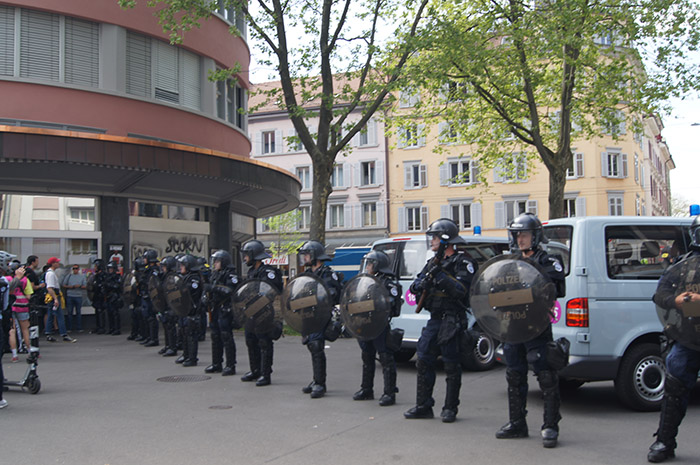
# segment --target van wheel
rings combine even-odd
[[[496,362],[496,352],[497,342],[492,337],[485,333],[480,331],[480,335],[477,341],[474,349],[472,353],[468,355],[464,362],[464,367],[472,371],[485,371],[491,369]]]
[[[402,349],[397,352],[396,351],[394,355],[396,363],[397,362],[402,363],[408,362],[414,355],[416,351],[413,349]]]
[[[665,376],[664,364],[660,354],[660,344],[642,343],[631,347],[623,357],[614,383],[617,396],[623,404],[635,410],[644,411],[660,410]]]

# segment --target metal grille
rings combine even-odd
[[[157,381],[162,382],[176,383],[179,382],[194,382],[205,381],[211,379],[211,376],[199,375],[177,375],[173,376],[169,376],[158,378]]]

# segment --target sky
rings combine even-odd
[[[671,185],[671,195],[675,198],[683,198],[690,204],[700,204],[700,98],[682,100],[672,100],[673,110],[671,115],[663,118],[664,127],[662,134],[668,146],[676,168],[670,171]]]

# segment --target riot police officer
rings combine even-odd
[[[681,342],[675,341],[672,346],[666,358],[666,373],[659,425],[655,435],[657,439],[650,447],[647,458],[649,462],[658,463],[675,456],[676,438],[680,424],[686,413],[691,390],[695,386],[700,368],[700,351],[688,347]],[[678,267],[682,267],[687,259],[700,255],[700,216],[695,216],[689,230],[691,238],[690,252],[674,260],[673,265],[665,270],[659,281],[653,300],[656,304],[665,309],[675,308],[680,310],[685,303],[700,303],[700,294],[691,291],[687,291],[676,294],[678,283],[673,282],[670,277]]]
[[[122,291],[121,280],[117,271],[118,265],[114,262],[109,262],[106,268],[107,272],[104,281],[104,288],[108,329],[107,334],[114,335],[120,335],[121,324],[120,311],[123,305],[123,301],[121,297]]]
[[[205,257],[197,257],[197,265],[199,268],[199,272],[202,279],[202,283],[205,290],[211,282],[212,270]],[[207,305],[203,305],[202,311],[200,313],[200,325],[199,342],[205,341],[207,324]],[[204,290],[203,295],[204,297]]]
[[[265,386],[270,384],[273,360],[273,343],[274,337],[273,333],[257,334],[245,327],[245,339],[249,357],[250,371],[242,376],[241,380],[245,382],[256,381],[256,386]],[[264,259],[272,257],[265,251],[263,243],[258,240],[251,240],[244,244],[241,251],[242,259],[249,268],[247,274],[247,279],[259,279],[267,282],[281,292],[283,287],[281,274],[279,268],[263,263]]]
[[[464,254],[457,252],[456,245],[465,242],[459,235],[459,228],[451,219],[441,218],[432,223],[426,232],[431,250],[437,255],[427,263],[410,286],[410,291],[419,298],[431,315],[420,336],[417,347],[417,388],[416,405],[404,413],[405,418],[410,419],[432,418],[434,401],[432,394],[436,378],[435,366],[438,355],[442,355],[446,377],[446,394],[445,401],[441,414],[442,421],[446,423],[454,422],[458,413],[459,397],[461,386],[460,337],[467,323],[466,315],[469,289],[477,267],[476,263]]]
[[[226,250],[218,250],[211,255],[211,282],[205,294],[207,302],[211,309],[211,319],[210,326],[211,332],[212,364],[205,368],[205,373],[222,373],[222,376],[229,376],[235,374],[236,356],[236,348],[233,336],[233,316],[231,310],[231,296],[238,284],[239,278],[233,265],[231,255]],[[224,368],[222,360],[225,352],[226,363]]]
[[[159,327],[157,317],[157,312],[153,305],[149,293],[149,282],[152,278],[160,280],[160,269],[158,262],[157,251],[153,249],[149,249],[144,252],[143,257],[146,263],[146,266],[139,283],[139,290],[141,295],[142,307],[142,318],[145,322],[145,326],[147,329],[147,339],[139,343],[147,347],[154,347],[159,345]]]
[[[177,356],[177,316],[173,309],[165,301],[164,303],[165,307],[161,314],[161,322],[163,326],[165,342],[164,347],[158,353],[165,357]],[[172,256],[166,256],[160,261],[161,269],[161,282],[165,282],[169,275],[177,273],[178,261]]]
[[[105,330],[107,314],[105,287],[104,283],[106,277],[104,260],[96,258],[93,262],[93,275],[89,278],[88,285],[88,292],[93,295],[90,296],[95,312],[96,328],[91,332],[95,334],[105,334]]]
[[[389,406],[395,404],[396,382],[396,365],[393,350],[387,346],[387,340],[390,335],[390,325],[388,320],[385,328],[374,340],[368,341],[358,340],[362,353],[362,363],[363,361],[361,388],[354,394],[353,399],[357,401],[374,399],[374,393],[373,389],[375,369],[375,358],[378,352],[383,374],[384,384],[383,394],[379,401],[379,406]],[[389,291],[392,301],[390,317],[399,316],[401,311],[402,301],[402,289],[391,268],[389,258],[383,251],[370,251],[363,259],[361,268],[363,272],[377,277]]]
[[[131,302],[130,314],[131,326],[131,330],[127,340],[137,340],[142,332],[141,315],[141,297],[139,291],[138,284],[141,274],[145,268],[145,260],[141,257],[139,257],[134,260],[134,274],[137,284],[132,289],[129,298]]]
[[[332,260],[325,252],[325,247],[318,241],[311,240],[304,243],[298,251],[300,265],[304,267],[306,271],[314,274],[322,280],[330,292],[331,303],[336,306],[339,302],[342,286],[342,281],[337,273],[323,262]],[[325,332],[317,332],[304,337],[301,342],[306,345],[311,355],[313,374],[313,381],[302,388],[302,392],[310,394],[310,398],[320,398],[324,396],[326,391],[326,358],[324,350],[325,346]]]
[[[526,421],[526,403],[528,388],[527,379],[528,363],[531,363],[538,380],[544,400],[544,420],[541,431],[544,447],[551,448],[556,446],[558,438],[558,424],[561,418],[559,411],[560,403],[559,381],[557,372],[548,361],[548,345],[552,340],[552,331],[550,323],[543,333],[531,340],[520,344],[504,344],[504,353],[507,367],[506,376],[508,387],[509,421],[496,432],[496,437],[500,439],[528,437],[528,429]],[[527,212],[515,218],[508,227],[511,251],[515,259],[525,257],[540,265],[556,287],[558,297],[563,297],[565,293],[564,271],[562,265],[558,259],[548,254],[540,245],[549,241],[544,235],[541,222],[534,214]]]
[[[181,323],[183,328],[184,350],[184,359],[182,363],[183,366],[196,366],[198,361],[198,345],[200,333],[201,315],[201,298],[203,290],[202,280],[199,271],[196,257],[189,255],[185,255],[179,259],[180,269],[180,273],[183,278],[184,283],[182,292],[187,292],[190,298],[185,300],[190,307],[187,316],[182,318]]]

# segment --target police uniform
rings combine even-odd
[[[106,272],[102,269],[99,268],[95,270],[93,277],[93,291],[92,304],[95,311],[95,315],[96,327],[93,333],[98,334],[105,334],[106,332],[107,307],[106,296],[106,288],[105,284]]]
[[[183,366],[196,366],[198,361],[198,345],[200,336],[201,314],[201,309],[200,305],[203,288],[201,275],[195,270],[190,269],[183,277],[184,282],[183,291],[189,293],[189,305],[191,306],[187,315],[180,320],[183,328],[184,350],[184,357]]]
[[[157,317],[157,313],[149,294],[149,282],[152,277],[160,282],[160,269],[157,263],[152,262],[148,264],[142,274],[139,284],[139,289],[141,297],[142,309],[142,319],[145,323],[144,325],[146,332],[147,339],[139,342],[146,347],[154,347],[159,345],[159,326]]]
[[[116,335],[120,335],[121,324],[120,311],[123,305],[123,301],[121,297],[122,289],[120,276],[116,271],[106,273],[104,279],[105,300],[108,329],[107,334]]]
[[[221,270],[214,270],[211,275],[211,285],[209,289],[207,301],[212,310],[210,326],[211,332],[212,364],[204,370],[209,373],[220,372],[225,376],[235,374],[236,356],[236,348],[233,336],[233,315],[231,311],[231,297],[234,290],[238,285],[239,279],[234,267],[230,265]],[[224,353],[226,358],[226,366],[222,366]]]

